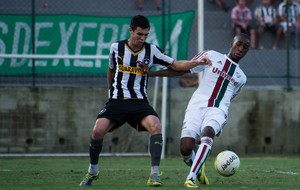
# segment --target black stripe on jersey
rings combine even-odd
[[[155,55],[153,58],[153,63],[155,64],[159,64],[164,66],[167,67],[171,64],[169,63],[157,58]]]
[[[124,54],[125,50],[125,46],[126,40],[125,40],[118,42],[118,65],[123,65]],[[121,82],[123,77],[123,73],[122,72],[118,72],[117,75],[117,85],[116,83],[117,91],[117,98],[124,98],[124,94],[122,89],[122,85]]]
[[[116,57],[115,52],[113,52],[112,57],[113,62],[114,66],[114,67],[113,71],[116,72],[116,67],[117,63],[115,57],[116,59],[115,55]],[[112,83],[110,85],[109,89],[110,97],[114,96],[113,95],[114,87],[112,85],[114,82],[114,78],[113,76]]]
[[[134,86],[136,75],[137,74],[130,73],[127,85],[127,87],[130,93],[131,98],[137,98],[137,95],[135,91],[134,90]],[[130,65],[132,67],[137,67],[137,61],[138,55],[135,55],[131,54]]]
[[[147,97],[146,94],[144,90],[145,86],[146,86],[147,89],[148,79],[148,75],[146,79],[145,77],[147,76],[143,75],[141,79],[140,87],[140,91],[144,99],[148,98]],[[151,45],[149,43],[145,43],[145,52],[144,63],[147,64],[145,60],[150,61],[151,49]]]

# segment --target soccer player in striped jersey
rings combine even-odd
[[[89,152],[90,158],[90,162],[88,172],[81,181],[80,186],[90,186],[93,181],[99,178],[99,170],[98,165],[99,155],[102,149],[104,136],[109,132],[121,126],[126,122],[138,131],[148,131],[150,135],[151,171],[146,185],[153,186],[161,186],[160,173],[159,167],[162,148],[162,143],[161,124],[158,116],[155,110],[149,104],[146,91],[148,79],[147,73],[149,68],[157,65],[161,65],[176,71],[185,71],[197,66],[202,65],[210,64],[209,58],[201,58],[193,60],[177,61],[166,55],[155,45],[145,42],[148,36],[150,29],[150,25],[148,19],[141,15],[132,17],[129,30],[130,32],[130,39],[121,41],[112,44],[110,49],[109,62],[109,66],[107,76],[109,91],[109,99],[105,106],[98,115],[91,135]],[[140,61],[147,65],[147,67],[140,66]]]
[[[199,86],[192,96],[187,107],[182,128],[180,149],[185,163],[191,167],[190,171],[183,186],[190,188],[197,188],[196,179],[202,184],[208,185],[209,183],[204,171],[204,163],[210,152],[213,144],[214,137],[219,135],[226,123],[229,106],[231,101],[240,91],[245,84],[247,78],[239,66],[239,61],[245,56],[249,49],[250,44],[250,40],[248,35],[242,33],[236,35],[232,41],[229,53],[226,55],[211,50],[202,52],[196,55],[192,60],[200,60],[207,57],[211,62],[211,65],[203,65],[195,67],[189,70],[192,73],[202,72],[202,77]],[[168,69],[149,73],[150,76],[173,76],[181,74]],[[194,148],[197,143],[199,146],[197,152],[194,152]]]

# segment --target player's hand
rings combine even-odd
[[[137,60],[137,62],[138,66],[142,69],[144,74],[149,74],[150,72],[150,70],[148,66],[141,61]]]
[[[198,60],[200,65],[206,65],[211,66],[212,64],[211,60],[207,57],[202,57]]]

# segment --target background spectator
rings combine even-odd
[[[226,12],[231,8],[226,4],[224,0],[208,0],[211,2],[216,4],[214,5],[216,5],[222,9]]]
[[[144,4],[144,0],[137,0],[138,6],[138,10],[143,10]],[[156,9],[159,11],[161,10],[161,4],[160,0],[154,0],[155,2]]]
[[[237,0],[237,5],[232,9],[231,16],[233,27],[235,34],[245,33],[249,35],[250,37],[251,48],[255,48],[255,30],[251,21],[252,21],[252,18],[251,11],[246,5],[247,1],[245,0]]]
[[[278,47],[279,41],[283,30],[278,21],[276,8],[272,6],[271,1],[272,0],[261,0],[261,5],[258,6],[255,10],[255,18],[257,22],[257,37],[258,49],[262,49],[264,48],[262,44],[262,37],[265,30],[268,30],[275,34],[275,38],[273,44],[272,49],[277,49]]]
[[[280,23],[283,28],[283,31],[285,35],[285,42],[286,40],[286,33],[288,28],[292,35],[299,34],[300,26],[300,8],[298,3],[293,0],[287,0],[279,4],[278,11],[278,12],[280,19]]]

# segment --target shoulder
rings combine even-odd
[[[282,7],[285,6],[285,3],[283,2],[279,4],[278,7],[280,9],[284,8]]]
[[[145,42],[145,46],[149,46],[151,49],[151,51],[163,53],[163,52],[157,45]]]
[[[239,8],[237,5],[233,7],[232,11],[236,11],[240,9]]]
[[[111,52],[114,52],[118,50],[118,42],[115,42],[111,44],[110,49]]]
[[[207,56],[214,58],[215,57],[224,57],[224,54],[223,54],[219,52],[214,50],[211,50],[207,51]]]

